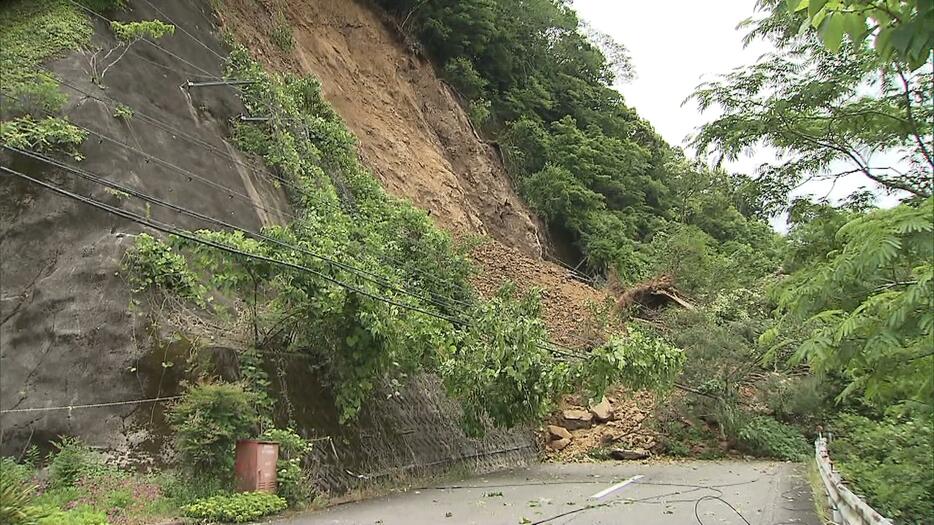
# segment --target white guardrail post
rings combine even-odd
[[[827,448],[827,440],[821,436],[815,442],[815,456],[817,464],[828,498],[834,523],[838,525],[893,525],[892,521],[882,516],[846,487],[838,473],[835,472]]]

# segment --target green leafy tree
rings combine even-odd
[[[840,371],[850,380],[841,397],[860,392],[868,401],[879,404],[897,404],[913,412],[930,413],[934,407],[934,377],[929,373],[934,365],[934,351],[931,344],[934,333],[934,232],[934,199],[929,198],[918,206],[903,205],[889,210],[878,210],[852,219],[835,233],[840,247],[825,257],[816,259],[781,283],[778,289],[779,323],[763,335],[763,340],[774,344],[773,351],[790,347],[795,348],[794,360],[808,362],[815,371],[822,374]],[[801,339],[782,337],[783,330],[793,333],[796,326],[803,326],[806,332]]]
[[[920,198],[931,195],[934,160],[930,146],[934,127],[934,92],[931,87],[934,70],[930,64],[913,71],[897,61],[884,58],[870,49],[862,40],[844,44],[836,53],[824,49],[811,36],[791,31],[803,21],[801,13],[777,10],[762,18],[747,23],[753,28],[748,38],[766,38],[777,47],[777,51],[766,55],[753,65],[738,69],[714,81],[701,84],[692,96],[701,108],[720,107],[723,115],[701,127],[692,143],[700,152],[714,152],[731,159],[753,148],[770,145],[781,153],[779,161],[760,169],[760,179],[772,189],[776,201],[783,202],[789,191],[806,179],[833,179],[858,172],[884,189]],[[895,165],[872,159],[883,154],[902,159]]]
[[[928,62],[934,49],[934,4],[929,0],[787,0],[777,3],[776,9],[806,13],[806,24],[817,30],[825,46],[832,51],[840,49],[845,35],[857,44],[871,38],[876,52],[884,58],[894,57],[903,60],[913,69],[918,69]],[[763,2],[770,5],[774,2]]]

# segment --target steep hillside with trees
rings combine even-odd
[[[677,348],[611,334],[582,350],[551,341],[538,290],[523,283],[521,294],[509,282],[478,295],[472,284],[473,266],[465,254],[471,246],[438,229],[426,212],[386,192],[359,158],[356,141],[311,75],[269,70],[234,36],[222,42],[214,18],[225,4],[46,0],[7,2],[0,9],[2,67],[3,281],[0,414],[3,454],[15,457],[17,476],[3,478],[2,494],[30,501],[36,468],[47,464],[55,474],[31,508],[53,524],[85,512],[94,520],[128,476],[113,469],[125,465],[172,466],[167,478],[133,477],[133,488],[175,507],[229,489],[233,442],[246,437],[283,441],[281,497],[298,506],[321,494],[346,491],[389,476],[402,477],[464,465],[479,471],[523,463],[536,454],[530,427],[543,419],[563,393],[586,389],[594,394],[619,381],[641,388],[665,387],[683,360]],[[227,504],[280,509],[283,502],[212,502],[185,507],[192,518]],[[536,255],[524,226],[516,232],[517,248]],[[494,179],[502,192],[511,191],[505,178]],[[488,199],[480,185],[471,195]]]
[[[655,436],[639,436],[652,453],[708,457],[738,454],[802,461],[818,428],[834,431],[837,465],[873,506],[903,524],[928,523],[933,509],[934,339],[934,204],[932,28],[934,4],[916,0],[764,0],[744,25],[750,39],[767,38],[777,51],[697,87],[693,98],[719,114],[695,134],[696,159],[664,142],[611,85],[631,73],[625,48],[581,24],[570,3],[560,0],[448,0],[152,2],[148,0],[20,0],[0,5],[3,273],[0,415],[3,453],[2,507],[28,523],[91,522],[162,508],[197,519],[252,519],[335,492],[459,464],[482,470],[526,461],[536,449],[530,428],[547,420],[567,395],[581,405],[656,390]],[[233,444],[248,436],[282,442],[279,495],[229,496]],[[896,196],[899,205],[880,210],[871,191],[856,192],[840,203],[791,197],[801,182],[860,174],[872,190]],[[716,162],[764,145],[780,151],[777,160],[755,174],[730,174]],[[162,458],[175,469],[161,478],[117,472],[115,464]],[[543,237],[553,254],[605,288],[597,291],[573,280],[581,276],[538,261]],[[602,433],[590,452],[574,446],[574,455],[605,460],[620,441],[616,431]],[[153,506],[106,508],[126,486]],[[766,220],[787,211],[788,234],[774,232]],[[115,455],[107,462],[80,439],[76,435]],[[46,457],[29,444],[52,446]],[[510,247],[476,238],[485,233]]]

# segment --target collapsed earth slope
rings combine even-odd
[[[459,103],[455,92],[438,78],[428,60],[413,51],[396,30],[393,23],[372,6],[353,0],[296,0],[285,2],[258,2],[250,0],[227,0],[220,15],[224,24],[268,66],[279,71],[314,75],[320,80],[324,94],[358,138],[361,157],[387,190],[427,210],[438,225],[456,233],[488,235],[531,256],[540,257],[542,252],[538,223],[512,188],[495,148],[480,139]],[[272,37],[285,31],[291,33],[292,46],[284,50],[280,38]]]

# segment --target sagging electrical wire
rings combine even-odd
[[[260,255],[251,254],[224,244],[204,239],[175,227],[92,199],[39,180],[1,165],[0,170],[38,185],[64,196],[153,229],[239,256],[263,261],[312,274],[327,281],[371,299],[446,321],[455,326],[471,327],[470,323],[462,319],[434,312],[372,293],[321,272],[308,267]],[[551,353],[578,359],[586,359],[584,355],[567,353],[550,346],[549,342],[535,344],[537,347]]]

